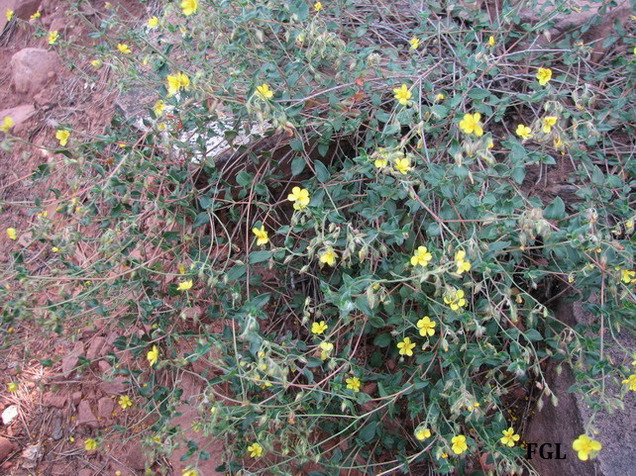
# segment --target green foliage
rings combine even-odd
[[[63,250],[54,259],[57,274],[92,282],[81,292],[48,304],[48,321],[58,327],[87,311],[119,320],[121,326],[142,322],[148,332],[119,342],[143,360],[152,343],[159,343],[161,358],[153,373],[178,371],[201,359],[212,362],[199,426],[227,442],[230,454],[224,469],[251,468],[252,474],[289,474],[315,462],[323,475],[354,468],[366,474],[418,471],[426,464],[441,473],[465,470],[468,458],[489,453],[498,474],[525,466],[523,449],[501,444],[502,430],[523,431],[522,422],[509,414],[513,387],[543,388],[542,399],[552,397],[543,373],[547,361],[567,362],[577,370],[577,390],[611,406],[621,402],[604,393],[606,380],[623,379],[626,371],[601,351],[622,327],[633,329],[634,293],[629,270],[633,269],[634,103],[634,57],[610,49],[601,68],[591,61],[592,48],[571,34],[542,50],[534,40],[551,22],[523,23],[518,8],[507,4],[494,22],[485,11],[437,2],[398,2],[394,13],[357,1],[324,2],[319,13],[307,1],[234,1],[202,2],[198,13],[184,18],[175,3],[167,4],[159,29],[134,29],[106,42],[117,16],[103,20],[98,53],[122,86],[143,84],[165,103],[165,111],[147,112],[142,133],[132,121],[119,117],[105,136],[70,148],[69,164],[94,186],[83,196],[79,213],[74,204],[63,209],[77,228],[66,233],[36,228],[35,237]],[[555,318],[553,305],[561,295],[586,299],[594,293],[593,323],[572,327]],[[138,389],[161,418],[150,431],[167,434],[175,397],[150,376],[150,387]],[[99,258],[80,266],[70,257],[76,244],[88,241]],[[484,135],[463,133],[459,124],[465,114],[480,113]],[[22,295],[4,312],[6,320],[29,315],[33,308]],[[295,185],[309,191],[309,206],[295,211],[287,198]],[[170,96],[167,77],[185,73],[192,84]],[[458,456],[452,451],[452,437],[465,434],[469,450]],[[411,259],[421,245],[432,255],[426,265],[413,266]],[[434,335],[421,335],[417,323],[426,315],[435,323]],[[553,69],[552,81],[542,87],[535,77],[538,67]],[[181,339],[195,339],[196,349],[182,358],[177,351]],[[399,354],[397,344],[407,337],[416,344],[411,356]],[[392,95],[404,83],[412,95],[403,106]],[[247,455],[247,447],[257,441],[264,449],[258,463]],[[263,226],[270,242],[259,247],[251,230]],[[514,133],[519,123],[531,127],[533,137],[524,141]],[[25,270],[21,278],[27,290],[42,284]],[[312,323],[325,321],[329,328],[321,335],[312,334]],[[133,56],[116,52],[117,42],[130,44]],[[414,432],[427,427],[431,437],[419,442]],[[545,131],[544,117],[557,117],[557,124]],[[205,451],[192,446],[190,454],[205,461]],[[270,99],[256,88],[265,83],[274,93]],[[179,291],[177,283],[193,280],[192,290]],[[235,152],[219,154],[220,144],[233,144]],[[279,148],[257,145],[274,137]],[[419,38],[419,48],[410,50],[410,38]],[[82,233],[83,227],[97,227],[98,233]]]

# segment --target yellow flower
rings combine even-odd
[[[336,259],[337,255],[335,251],[332,247],[327,247],[320,256],[319,261],[321,263],[326,264],[332,267],[336,265]]]
[[[320,335],[324,333],[328,328],[328,325],[324,322],[326,321],[321,321],[319,322],[313,322],[312,324],[311,331],[313,334]]]
[[[14,10],[10,9],[7,9],[5,14],[7,22],[11,21],[14,15]]]
[[[292,193],[288,195],[288,201],[294,202],[292,207],[296,210],[300,210],[306,208],[310,201],[309,191],[301,188],[297,186],[292,188]]]
[[[408,88],[405,84],[402,84],[400,88],[397,88],[393,89],[394,94],[395,92],[394,98],[398,100],[401,105],[407,105],[409,100],[411,99],[412,95]]]
[[[154,112],[157,117],[162,115],[165,109],[165,102],[161,100],[159,100],[154,104],[153,109]]]
[[[260,229],[255,227],[252,230],[253,234],[256,236],[257,240],[257,245],[260,246],[266,245],[269,242],[268,233],[265,229],[263,224]]]
[[[323,6],[321,2],[315,2],[314,5],[314,11],[318,12],[322,10],[323,8]]]
[[[193,469],[187,470],[184,469],[182,475],[183,476],[198,476],[198,471]]]
[[[622,381],[623,384],[627,385],[629,389],[636,392],[636,374],[631,374],[628,378]]]
[[[41,11],[38,9],[35,13],[30,16],[30,19],[36,19],[40,17],[41,15]]]
[[[422,428],[415,431],[415,436],[418,440],[422,441],[430,437],[431,437],[432,434],[429,428]]]
[[[602,449],[602,444],[599,442],[592,439],[585,435],[581,435],[573,442],[572,447],[577,453],[578,458],[583,461],[586,461],[590,458],[594,458],[598,452]]]
[[[495,37],[491,35],[490,37],[489,35],[488,43],[487,43],[489,47],[494,47],[496,42],[496,41]]]
[[[262,446],[258,443],[253,443],[252,445],[248,446],[247,450],[249,453],[250,457],[254,458],[258,458],[259,457],[263,454],[263,450]]]
[[[435,101],[441,101],[445,99],[445,95],[442,93],[438,93],[435,97]]]
[[[409,158],[403,158],[401,159],[397,159],[395,160],[395,164],[394,166],[397,171],[405,175],[412,169]]]
[[[461,275],[466,271],[469,271],[471,268],[471,262],[464,260],[466,253],[462,250],[458,250],[455,255],[455,260],[457,268],[456,272]]]
[[[154,28],[158,27],[159,23],[159,20],[157,16],[151,16],[147,21],[147,26],[150,28]]]
[[[273,97],[274,93],[266,83],[262,83],[264,84],[257,86],[256,91],[257,94],[260,98],[265,100],[270,99]]]
[[[441,458],[446,459],[449,457],[448,453],[444,452],[441,454]]]
[[[17,384],[13,382],[9,382],[7,385],[7,388],[9,392],[17,392],[18,388]]]
[[[409,337],[405,337],[402,341],[397,344],[398,350],[399,348],[399,353],[400,355],[413,356],[413,352],[412,350],[416,345],[415,343],[411,341]]]
[[[481,117],[481,113],[475,113],[473,114],[465,114],[459,124],[460,129],[467,134],[473,134],[478,137],[482,136],[484,131],[482,125],[480,121]]]
[[[132,52],[128,45],[126,44],[119,43],[117,46],[118,50],[121,52],[125,54],[129,54]]]
[[[61,251],[61,249],[57,247],[55,247],[55,246],[51,248],[52,251],[56,253],[60,253]]]
[[[492,138],[490,138],[489,140],[488,138],[487,148],[490,149],[494,148],[494,142]]]
[[[147,355],[147,359],[151,367],[155,365],[157,362],[159,358],[159,350],[157,346],[153,345],[150,351],[148,351]]]
[[[520,435],[516,434],[515,433],[514,428],[511,427],[501,433],[503,433],[503,437],[500,438],[501,443],[509,447],[513,447],[514,446],[516,442],[520,440]]]
[[[558,118],[555,116],[547,116],[543,118],[542,119],[542,131],[547,134],[551,132],[551,128],[556,124]]]
[[[453,437],[451,441],[452,445],[452,451],[456,454],[460,454],[466,451],[468,448],[466,441],[466,437],[463,435],[458,435],[454,437]]]
[[[539,82],[540,85],[546,85],[550,80],[552,76],[552,70],[548,68],[539,68],[537,72],[536,77]]]
[[[524,139],[527,139],[532,137],[531,128],[522,124],[518,124],[516,131],[516,134]]]
[[[385,168],[388,164],[388,160],[385,158],[379,158],[374,160],[374,164],[376,168]]]
[[[418,38],[414,36],[409,41],[410,45],[410,49],[416,50],[419,46],[420,42],[419,38]]]
[[[68,140],[70,136],[70,132],[66,130],[57,130],[55,136],[61,146],[66,146],[68,142]]]
[[[0,125],[0,131],[7,133],[14,125],[14,120],[10,117],[8,116],[3,119],[2,125]]]
[[[185,16],[189,16],[195,13],[198,9],[198,0],[182,0],[181,5],[182,11]]]
[[[85,440],[84,445],[85,450],[88,451],[95,450],[97,447],[97,442],[93,438],[89,438]]]
[[[102,66],[102,61],[98,59],[94,59],[96,60],[91,61],[91,65],[95,68],[98,68]]]
[[[330,355],[334,348],[333,344],[327,341],[323,341],[320,345],[321,353],[320,357],[322,360],[326,360]]]
[[[48,44],[51,45],[55,44],[59,38],[59,33],[56,29],[55,31],[50,31],[48,35]]]
[[[14,240],[18,239],[17,238],[17,231],[15,228],[11,227],[6,229],[6,233],[9,239]]]
[[[182,89],[188,89],[190,85],[190,81],[187,75],[180,72],[174,75],[167,75],[168,90],[169,96],[174,95]]]
[[[629,270],[625,269],[621,269],[621,281],[624,283],[628,284],[632,283],[636,283],[636,271]]]
[[[354,391],[355,392],[359,392],[361,387],[361,380],[357,377],[346,378],[346,388]]]
[[[455,311],[467,305],[467,302],[465,298],[465,294],[463,290],[453,290],[446,293],[443,298],[445,303],[454,311]]]
[[[132,406],[133,404],[131,400],[127,395],[124,395],[119,397],[118,403],[123,410],[124,410]]]
[[[425,316],[416,323],[417,327],[419,330],[420,335],[424,337],[429,336],[433,336],[435,333],[436,322],[431,320],[429,316]]]
[[[188,280],[186,281],[180,282],[177,287],[177,290],[182,291],[186,291],[192,288],[193,284],[193,282],[192,280]]]
[[[425,246],[419,246],[413,256],[411,257],[410,262],[413,267],[418,265],[422,266],[426,266],[431,260],[432,256]]]

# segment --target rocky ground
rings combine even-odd
[[[133,356],[117,349],[115,343],[124,330],[113,328],[104,320],[69,327],[61,334],[51,332],[39,326],[35,315],[33,321],[16,323],[14,327],[0,329],[3,344],[0,359],[0,475],[142,475],[147,464],[158,474],[180,474],[190,461],[180,461],[187,449],[186,440],[192,440],[211,453],[211,460],[199,466],[201,476],[220,474],[213,469],[222,461],[223,449],[212,437],[205,437],[192,426],[196,422],[203,383],[197,376],[204,369],[196,368],[165,384],[184,390],[179,408],[181,415],[170,423],[184,430],[178,440],[151,440],[146,430],[152,424],[131,390],[133,384],[142,386],[147,376],[141,361],[137,375],[122,374],[121,367],[113,366],[115,354],[121,364],[134,364]],[[57,30],[70,40],[89,40],[90,26],[66,15],[66,3],[60,0],[0,0],[0,95],[0,120],[8,115],[15,121],[14,134],[26,142],[17,144],[11,152],[0,151],[0,230],[10,227],[25,229],[36,218],[27,205],[36,196],[45,197],[47,217],[55,227],[57,203],[44,186],[34,188],[28,181],[31,171],[41,165],[54,163],[56,158],[40,146],[53,144],[56,124],[68,123],[90,135],[100,133],[112,118],[115,93],[107,85],[107,70],[95,83],[89,83],[69,70],[70,58],[60,56],[37,31]],[[578,474],[612,474],[613,468],[629,468],[629,460],[622,466],[610,465],[609,457],[623,462],[634,454],[631,450],[627,456],[610,452],[606,463],[601,453],[598,466],[587,465],[576,468]],[[576,400],[563,397],[560,409],[550,411],[556,415],[572,415],[574,428],[582,427],[586,412]],[[33,270],[46,268],[47,254],[22,235],[16,244],[33,250],[27,254],[27,265]],[[113,7],[127,11],[133,22],[147,17],[146,4],[132,0],[112,1]],[[634,419],[617,418],[606,430],[608,434],[633,435]],[[556,417],[548,417],[531,427],[532,434],[543,436],[562,426]],[[6,263],[16,242],[7,239],[3,232],[0,242],[0,263]],[[591,11],[556,23],[554,35],[561,34]],[[88,19],[105,7],[102,1],[83,2]],[[53,175],[47,186],[59,188],[64,196],[73,196],[59,176]],[[565,469],[545,463],[541,474],[565,474]],[[16,17],[29,23],[7,22],[3,12],[13,8]],[[627,2],[622,1],[608,21],[626,14]],[[100,442],[95,450],[85,450],[85,443],[91,437]],[[123,410],[119,403],[124,394],[131,398],[132,406]],[[595,35],[601,38],[610,22],[600,22]],[[90,67],[73,57],[74,70]],[[613,445],[619,452],[625,438]],[[168,446],[175,451],[169,455],[161,450]],[[16,384],[16,391],[8,391],[10,382]],[[42,16],[30,20],[38,10]],[[14,286],[18,284],[2,282],[2,286]]]

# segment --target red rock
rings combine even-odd
[[[103,375],[111,371],[112,370],[112,366],[107,362],[103,360],[100,360],[98,363],[99,368]]]
[[[79,361],[79,356],[84,352],[84,346],[82,342],[77,342],[74,347],[72,351],[63,359],[62,364],[62,371],[63,375],[68,376],[73,372]]]
[[[0,436],[0,461],[3,461],[5,459],[13,452],[17,449],[16,445],[8,439]]]
[[[81,391],[77,391],[73,393],[71,398],[74,405],[77,406],[80,402],[82,398],[82,393]]]
[[[14,124],[14,131],[23,123],[28,119],[35,114],[36,111],[34,105],[22,105],[13,108],[7,109],[0,111],[0,122],[4,120],[4,118],[9,117],[13,120]]]
[[[45,406],[58,408],[62,408],[66,405],[67,397],[64,395],[58,395],[53,392],[46,392],[43,397],[43,402]]]
[[[33,95],[37,93],[47,84],[54,81],[61,69],[61,64],[59,58],[55,52],[37,48],[24,48],[12,56],[10,63],[12,78],[12,83],[17,93]]]
[[[95,337],[92,341],[87,351],[86,356],[89,360],[94,360],[99,354],[106,341],[105,337]]]
[[[108,395],[118,395],[124,393],[126,390],[126,385],[124,384],[125,380],[123,377],[117,377],[111,382],[101,382],[99,385],[99,389],[104,393]]]
[[[15,15],[22,19],[27,20],[40,8],[41,0],[20,0],[16,2],[15,11]]]
[[[98,402],[98,410],[97,414],[98,418],[103,425],[103,422],[111,417],[114,410],[115,406],[113,399],[109,397],[101,397]]]
[[[143,471],[145,468],[146,458],[141,443],[137,441],[131,444],[125,457],[125,462],[133,469],[139,471]]]
[[[82,400],[78,406],[78,425],[86,425],[94,428],[98,427],[98,422],[91,408],[90,403],[86,400]]]

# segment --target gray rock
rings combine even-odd
[[[633,414],[633,409],[636,405],[636,392],[628,392],[623,401],[624,407],[611,413],[605,410],[598,411],[595,416],[593,425],[599,434],[587,435],[602,443],[603,447],[594,460],[580,461],[572,447],[572,442],[582,434],[586,433],[585,428],[593,413],[582,396],[568,391],[575,382],[571,369],[566,365],[559,366],[552,362],[546,372],[546,380],[551,390],[558,400],[558,405],[554,406],[549,402],[550,398],[544,398],[543,408],[532,417],[523,440],[534,443],[561,443],[561,453],[566,455],[566,459],[542,459],[536,456],[530,461],[540,475],[611,476],[633,474],[636,463],[636,418]],[[620,345],[610,345],[611,339],[608,334],[606,351],[617,366],[632,361],[632,357],[621,349],[636,349],[636,340],[626,329],[616,337]],[[596,318],[583,310],[581,303],[570,303],[562,301],[557,311],[557,318],[569,325],[594,323]],[[606,394],[618,396],[621,391],[621,383],[607,379],[606,384]]]

